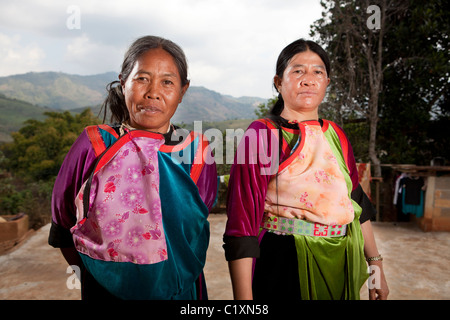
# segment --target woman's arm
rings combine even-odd
[[[229,270],[232,283],[233,292],[233,296],[235,300],[253,300],[252,289],[252,268],[253,258],[243,258],[240,259],[229,261]]]
[[[82,265],[82,262],[77,250],[76,251],[75,247],[67,247],[63,248],[60,248],[60,250],[65,259],[69,265],[75,265],[79,267]]]
[[[235,299],[252,299],[252,286],[253,258],[259,257],[259,248],[258,237],[260,224],[264,213],[264,205],[267,186],[271,176],[263,168],[260,157],[268,154],[264,148],[271,150],[272,142],[278,144],[278,139],[272,139],[273,134],[264,123],[255,121],[248,128],[238,147],[230,173],[227,197],[227,214],[228,218],[224,235],[224,246],[226,259],[229,263],[229,270]]]
[[[73,245],[72,236],[69,229],[76,223],[76,209],[74,201],[81,186],[87,178],[92,170],[96,160],[96,156],[85,130],[83,132],[74,143],[65,158],[60,169],[53,188],[51,204],[52,210],[52,222],[48,241],[51,246],[58,248],[68,247]]]
[[[382,260],[376,260],[374,261],[369,261],[368,263],[371,270],[371,274],[375,275],[375,282],[373,284],[369,283],[369,300],[386,300],[389,294],[389,290],[384,273],[383,268]],[[364,240],[364,252],[366,259],[380,256],[376,244],[375,238],[373,232],[372,226],[370,220],[368,220],[361,224],[361,228]],[[374,284],[375,287],[371,288]]]

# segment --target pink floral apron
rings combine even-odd
[[[299,123],[302,139],[300,144],[286,161],[280,165],[279,173],[270,180],[266,197],[265,210],[268,214],[289,218],[296,218],[328,225],[346,225],[354,220],[354,210],[350,194],[351,188],[341,168],[346,166],[339,165],[339,161],[345,161],[341,151],[333,150],[323,132],[329,127],[327,122],[323,129],[316,120]],[[336,156],[336,151],[341,153]]]
[[[159,183],[158,157],[157,153],[164,140],[151,137],[137,137],[126,139],[120,140],[101,157],[90,181],[85,182],[76,199],[77,213],[77,223],[72,229],[75,245],[78,251],[95,259],[107,261],[124,262],[131,262],[137,264],[150,264],[159,262],[167,259],[167,248],[162,221],[161,204],[158,187]],[[86,202],[86,192],[90,192],[89,203],[89,208],[85,208]],[[90,182],[90,190],[85,189]]]

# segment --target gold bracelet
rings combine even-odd
[[[383,261],[383,259],[381,255],[377,255],[379,256],[371,257],[370,257],[366,259],[368,262],[375,261]]]

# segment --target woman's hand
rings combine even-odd
[[[384,273],[383,269],[382,258],[381,260],[369,261],[369,267],[371,271],[371,278],[368,280],[374,279],[374,283],[368,283],[369,291],[369,300],[386,300],[388,296],[389,291],[386,279]],[[361,230],[363,235],[364,241],[364,251],[366,258],[374,257],[378,257],[379,255],[370,219],[361,224]]]
[[[371,277],[369,280],[373,278],[374,279],[373,283],[368,283],[369,291],[369,300],[386,300],[389,294],[389,290],[383,269],[382,261],[370,261],[369,264],[369,268],[371,272]]]

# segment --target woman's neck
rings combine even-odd
[[[284,108],[280,115],[280,116],[289,121],[296,122],[300,122],[310,120],[317,120],[319,119],[318,110],[317,108],[313,110],[303,111],[296,111],[288,108]]]
[[[161,130],[166,132],[161,132],[156,130],[146,129],[140,129],[146,131],[153,132],[161,134],[164,134],[169,133],[172,127],[171,123],[169,122],[168,128],[165,130]],[[130,130],[134,130],[139,129],[134,127],[128,122],[130,121],[124,121],[122,124],[124,127]]]

